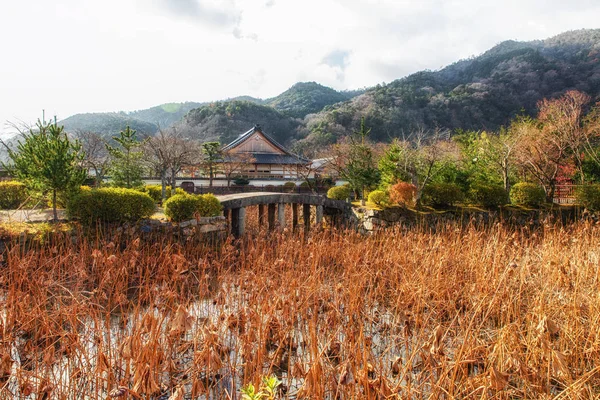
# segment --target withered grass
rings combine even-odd
[[[600,226],[581,222],[570,227],[548,226],[535,231],[497,226],[486,228],[440,226],[433,233],[420,230],[386,230],[371,237],[335,230],[304,234],[255,232],[240,244],[229,241],[217,246],[196,240],[180,241],[170,238],[113,237],[109,239],[72,238],[69,234],[26,248],[14,246],[4,253],[0,262],[0,399],[81,399],[130,398],[153,399],[239,398],[239,387],[251,382],[258,385],[263,376],[276,375],[283,381],[281,398],[332,399],[518,399],[591,399],[600,397]]]

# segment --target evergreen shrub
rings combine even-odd
[[[178,194],[171,197],[164,202],[164,213],[171,221],[180,222],[192,219],[198,211],[200,199],[200,197],[198,196],[186,194]]]
[[[218,216],[222,210],[222,206],[219,200],[214,195],[209,193],[209,194],[200,195],[180,194],[175,195],[165,201],[164,206],[165,215],[171,220],[175,222],[180,222],[192,219],[197,216],[203,217]]]
[[[21,182],[15,181],[2,181],[0,184],[0,209],[17,209],[27,200],[28,196],[25,184]]]
[[[199,216],[204,217],[208,217],[219,216],[221,213],[223,208],[220,202],[217,197],[210,193],[198,196],[200,198],[198,210]]]
[[[510,200],[513,205],[517,205],[533,207],[537,207],[545,202],[545,193],[544,189],[540,186],[536,184],[527,182],[521,182],[516,184],[511,188],[510,195]]]
[[[287,192],[295,192],[296,190],[296,186],[295,182],[287,182],[283,184],[284,191]]]
[[[146,185],[140,190],[145,193],[146,193],[157,203],[162,203],[162,185]],[[172,193],[171,186],[166,186],[165,193],[167,199],[171,197]]]
[[[458,185],[451,183],[431,183],[424,188],[422,200],[424,204],[431,206],[435,208],[442,207],[450,207],[463,200],[463,193]]]
[[[368,196],[368,201],[378,206],[385,206],[389,203],[389,199],[388,195],[385,191],[381,190],[375,190],[371,192],[370,192]]]
[[[344,186],[335,186],[331,188],[327,191],[327,197],[331,199],[338,200],[345,200],[349,198],[350,196],[350,187],[346,185],[342,185]]]
[[[71,196],[67,204],[67,212],[69,216],[77,218],[84,224],[92,224],[98,222],[120,222],[135,221],[152,216],[156,209],[156,206],[152,198],[147,194],[133,189],[119,188],[102,188],[93,190],[81,190],[76,194]]]
[[[600,184],[592,184],[578,187],[575,192],[576,202],[581,206],[587,209],[594,211],[600,210]]]
[[[508,203],[508,194],[503,186],[484,183],[473,183],[469,191],[469,199],[475,204],[488,208],[501,206]]]

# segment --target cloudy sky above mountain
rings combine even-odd
[[[76,113],[141,109],[167,102],[217,100],[244,94],[264,98],[276,95],[298,81],[314,81],[339,89],[355,89],[393,80],[423,69],[436,69],[460,59],[479,54],[503,40],[530,40],[546,38],[568,30],[599,27],[600,3],[595,0],[507,0],[500,2],[473,0],[85,0],[7,0],[0,2],[0,132],[5,121],[35,121],[43,109],[60,119]]]

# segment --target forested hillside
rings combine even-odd
[[[61,121],[60,124],[64,125],[66,131],[70,133],[74,133],[78,131],[87,132],[93,132],[101,134],[104,138],[108,139],[113,136],[118,135],[127,125],[137,131],[140,136],[152,136],[159,130],[156,124],[144,121],[124,113],[87,113],[85,114],[77,114]]]
[[[202,141],[214,140],[225,144],[231,141],[241,134],[250,129],[257,123],[261,125],[263,129],[277,140],[283,143],[288,143],[292,140],[299,139],[299,137],[294,136],[301,124],[301,120],[294,119],[286,116],[271,107],[250,102],[234,100],[236,101],[219,102],[213,103],[191,111],[185,118],[182,124],[187,135]]]
[[[328,107],[316,116],[309,116],[305,122],[308,131],[313,133],[297,147],[307,148],[322,139],[322,131],[337,137],[347,134],[358,127],[361,117],[365,116],[373,140],[386,141],[418,129],[450,129],[495,130],[506,124],[518,113],[534,114],[537,102],[543,98],[553,98],[570,89],[582,90],[597,99],[600,92],[600,30],[580,30],[565,33],[543,41],[524,42],[506,41],[477,57],[460,61],[438,71],[422,71],[382,86],[380,85],[349,101]]]
[[[321,111],[325,106],[334,104],[351,98],[363,92],[357,91],[340,92],[313,82],[296,84],[278,96],[265,100],[247,96],[240,96],[213,104],[189,102],[183,103],[169,103],[147,109],[130,112],[77,114],[62,121],[67,131],[91,131],[96,132],[107,138],[116,134],[128,124],[142,134],[150,135],[158,131],[159,127],[165,128],[183,120],[184,116],[193,109],[204,108],[209,111],[204,111],[202,124],[207,121],[208,126],[201,125],[196,133],[199,138],[208,137],[235,136],[234,132],[223,133],[224,129],[237,128],[243,126],[248,129],[257,123],[278,128],[296,127],[299,123],[292,118],[304,118],[307,114]],[[221,121],[226,125],[221,126],[216,123],[214,119],[208,118],[205,122],[206,114],[212,111],[220,113],[222,103],[227,104],[232,103],[230,109],[234,108],[243,109],[243,113],[235,113],[236,117],[243,114],[242,120],[226,123],[224,119],[219,117],[215,120]],[[242,106],[242,101],[258,106],[254,107]],[[275,118],[275,121],[265,121],[266,117]],[[282,125],[281,120],[290,119]],[[281,115],[277,113],[271,111],[282,111]],[[192,126],[197,125],[192,118]]]
[[[341,102],[349,99],[361,93],[360,91],[344,92],[339,92],[333,89],[319,84],[315,82],[300,82],[292,86],[292,87],[276,97],[264,101],[264,103],[271,106],[285,115],[294,118],[302,118],[311,113],[315,113],[320,111],[326,106]]]
[[[169,103],[153,107],[148,109],[135,111],[128,114],[128,116],[162,127],[168,127],[179,121],[191,110],[202,106],[206,103],[188,102],[183,103]]]
[[[600,30],[581,30],[568,32],[546,40],[527,42],[506,41],[476,57],[459,61],[438,71],[422,71],[384,85],[378,85],[365,91],[339,92],[313,82],[298,83],[278,96],[264,100],[243,96],[221,102],[207,104],[193,103],[168,104],[130,113],[82,114],[62,120],[67,130],[90,130],[109,136],[117,134],[127,123],[144,135],[157,132],[158,126],[165,127],[178,121],[189,137],[201,140],[218,140],[225,144],[257,123],[285,145],[293,145],[294,150],[308,155],[357,129],[361,118],[365,117],[367,126],[371,128],[371,138],[376,141],[388,141],[395,137],[406,136],[417,130],[447,129],[494,130],[509,123],[514,116],[522,112],[535,115],[537,102],[543,98],[554,98],[571,89],[585,92],[597,100],[600,93]]]

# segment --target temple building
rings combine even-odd
[[[235,171],[234,176],[241,176],[249,178],[264,178],[295,179],[299,177],[301,170],[311,163],[310,161],[300,157],[291,153],[278,143],[271,137],[262,131],[261,126],[257,125],[253,128],[241,135],[235,140],[222,148],[224,155],[224,163],[233,166],[234,164],[239,167],[239,171]],[[240,162],[240,160],[248,160],[245,162]]]

